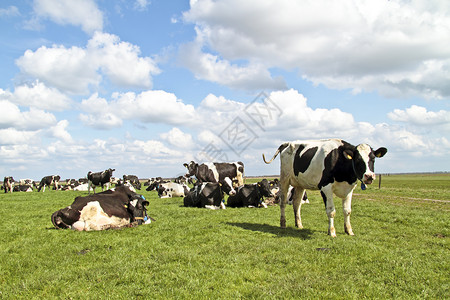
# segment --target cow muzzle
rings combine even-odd
[[[364,184],[370,184],[376,179],[376,175],[373,173],[369,174],[364,174],[363,179],[364,180],[362,180]]]

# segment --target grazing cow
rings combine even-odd
[[[232,207],[268,207],[264,202],[264,197],[269,197],[274,196],[271,191],[269,183],[266,178],[261,181],[253,184],[246,184],[238,188],[235,196],[230,196],[227,201],[227,206]]]
[[[54,189],[57,190],[58,188],[58,184],[60,180],[60,176],[58,175],[49,175],[51,176],[46,176],[42,178],[37,189],[39,193],[43,186],[43,192],[45,192],[45,190],[46,186],[50,186],[49,187],[53,185]]]
[[[74,201],[71,205],[52,214],[51,219],[54,226],[58,229],[65,229],[69,228],[80,231],[102,230],[112,228],[116,228],[127,227],[135,225],[147,224],[151,222],[148,216],[146,207],[149,203],[143,196],[132,192],[125,186],[121,186],[114,189],[99,193],[82,197],[76,197]]]
[[[270,162],[266,160],[263,153],[263,159],[267,164],[273,161],[278,154],[280,154],[280,180],[281,190],[280,213],[280,224],[282,228],[286,227],[285,209],[289,184],[295,188],[293,200],[293,205],[296,227],[303,228],[301,220],[301,200],[306,189],[320,190],[326,209],[329,222],[328,233],[332,238],[336,236],[334,224],[335,210],[333,194],[343,199],[344,227],[346,233],[354,236],[350,222],[352,193],[359,179],[362,183],[363,188],[367,184],[371,184],[375,178],[374,167],[375,157],[383,157],[388,150],[382,147],[374,151],[369,145],[365,144],[354,146],[340,139],[331,139],[327,140],[286,142],[280,145]]]
[[[136,189],[140,190],[141,188],[141,184],[137,176],[135,175],[123,175],[123,180],[126,184],[127,182],[129,183]]]
[[[222,187],[219,183],[213,183],[209,182],[207,183],[200,183],[194,186],[187,194],[184,198],[184,206],[187,207],[210,208],[213,209],[225,209]]]
[[[5,176],[3,182],[3,188],[5,193],[9,192],[11,193],[13,192],[13,188],[14,180],[12,176]]]
[[[106,185],[108,189],[111,180],[112,174],[115,169],[110,168],[102,172],[91,173],[93,172],[89,171],[87,175],[88,183],[88,191],[89,195],[91,186],[95,195],[95,187],[97,186],[101,186],[103,192],[104,188],[104,185]]]
[[[20,185],[16,185],[13,187],[13,191],[16,192],[33,192],[33,187],[32,185],[24,184],[18,184]]]
[[[204,163],[199,165],[192,160],[189,164],[185,163],[184,166],[188,169],[188,173],[184,176],[188,177],[195,176],[199,182],[216,182],[223,183],[226,179],[231,181],[236,178],[238,182],[238,187],[244,184],[243,180],[244,172],[244,165],[242,162],[224,163]]]

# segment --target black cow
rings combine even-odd
[[[89,171],[87,175],[88,183],[88,192],[90,195],[90,191],[91,185],[95,195],[95,187],[97,186],[101,186],[103,192],[104,188],[104,185],[106,185],[108,189],[111,180],[112,174],[115,169],[110,168],[102,172],[91,173],[93,172]]]
[[[49,175],[51,176],[46,176],[42,178],[38,186],[36,187],[39,193],[43,186],[43,192],[45,192],[45,190],[46,186],[50,186],[49,187],[53,185],[54,189],[56,190],[58,189],[58,185],[60,180],[60,176],[58,175]]]
[[[3,182],[3,188],[5,193],[9,192],[12,193],[13,191],[13,186],[14,180],[12,176],[5,176]]]
[[[359,179],[363,188],[367,184],[371,184],[375,178],[374,167],[375,157],[383,157],[388,150],[382,147],[374,151],[369,145],[365,144],[354,146],[340,139],[331,139],[327,140],[286,142],[280,145],[272,159],[267,162],[263,153],[263,160],[267,163],[272,162],[279,153],[281,162],[280,173],[281,196],[280,207],[280,224],[282,228],[286,227],[285,209],[289,184],[295,188],[293,200],[293,205],[296,227],[303,228],[301,220],[301,200],[306,189],[320,190],[326,208],[326,212],[329,220],[328,233],[332,238],[336,236],[334,224],[335,210],[333,194],[343,199],[344,229],[347,234],[353,235],[350,219],[352,193]]]
[[[269,183],[267,179],[263,179],[262,181],[252,184],[246,184],[238,188],[235,196],[230,196],[227,201],[227,206],[232,207],[268,207],[264,202],[264,197],[269,197],[274,196],[271,191]]]
[[[225,209],[223,193],[220,183],[199,183],[194,186],[188,193],[184,198],[184,206],[187,207],[209,208],[216,209],[220,208]]]
[[[188,177],[195,176],[199,182],[218,182],[223,184],[226,181],[232,183],[235,178],[238,182],[238,186],[243,185],[244,168],[244,164],[242,162],[224,163],[204,163],[199,165],[192,160],[189,164],[185,163],[184,166],[188,169],[188,173],[184,176]]]
[[[130,191],[129,187],[121,186],[107,191],[83,197],[76,197],[74,201],[71,205],[52,214],[51,219],[54,226],[58,229],[65,229],[69,228],[80,231],[102,230],[112,228],[118,228],[151,223],[151,219],[148,217],[146,208],[149,203],[143,196]]]
[[[135,175],[123,175],[123,180],[126,184],[127,182],[129,183],[136,189],[140,190],[141,188],[141,184],[138,177]]]

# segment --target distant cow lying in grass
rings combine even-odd
[[[271,188],[266,178],[261,181],[253,184],[246,184],[239,187],[237,191],[236,195],[229,197],[227,201],[227,206],[232,207],[268,207],[264,202],[264,197],[270,197],[274,196],[271,191]]]
[[[81,197],[76,197],[74,201],[71,205],[52,214],[51,219],[54,226],[58,229],[65,229],[69,228],[80,231],[103,230],[111,228],[118,228],[146,224],[151,222],[147,214],[147,207],[149,203],[143,196],[130,191],[127,186],[120,186],[113,189],[92,195]]]
[[[223,202],[223,192],[222,187],[220,183],[213,183],[210,182],[206,183],[200,183],[194,186],[188,193],[184,198],[184,206],[187,207],[209,208],[214,209],[224,209],[226,208]]]

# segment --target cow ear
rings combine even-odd
[[[383,147],[381,147],[374,152],[374,153],[376,157],[380,158],[382,157],[387,153],[387,149]]]
[[[183,164],[184,167],[188,167],[188,164],[186,163]]]
[[[352,151],[347,149],[348,150],[344,150],[343,155],[344,153],[344,157],[349,160],[352,160],[353,156],[353,152]]]

